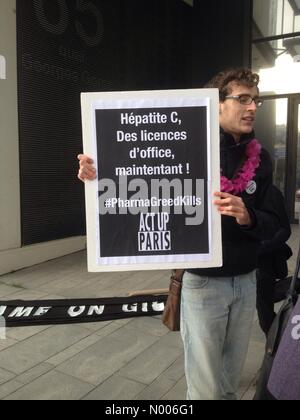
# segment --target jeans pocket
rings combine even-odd
[[[257,284],[256,270],[251,273],[250,274],[250,279],[252,283],[252,284],[256,286]]]
[[[183,280],[183,287],[186,289],[190,290],[197,289],[201,289],[205,287],[208,283],[209,282],[209,278],[205,276],[198,276],[190,273],[186,273]]]

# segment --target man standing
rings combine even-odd
[[[218,268],[188,270],[184,275],[182,296],[181,329],[185,350],[185,366],[188,389],[188,398],[204,400],[235,399],[243,367],[247,354],[256,303],[256,280],[255,269],[257,265],[257,251],[261,240],[271,237],[278,227],[278,219],[270,200],[272,181],[272,165],[267,152],[263,150],[254,135],[253,127],[257,110],[262,104],[258,88],[259,76],[246,69],[234,69],[219,73],[206,87],[219,89],[220,99],[221,181],[221,192],[215,193],[216,199],[214,203],[222,217],[223,266]]]
[[[221,174],[221,192],[215,192],[215,203],[222,217],[223,267],[217,268],[187,270],[184,276],[182,295],[181,330],[185,353],[185,370],[188,388],[188,398],[198,400],[235,399],[243,366],[246,358],[250,335],[256,304],[256,281],[257,251],[260,241],[270,238],[276,230],[278,223],[277,215],[268,199],[272,183],[272,165],[269,157],[254,137],[253,127],[257,110],[261,105],[258,88],[259,76],[246,69],[234,69],[218,74],[206,87],[219,89],[220,100]],[[92,160],[84,155],[79,155],[80,167],[78,176],[82,181],[96,179],[96,174]]]

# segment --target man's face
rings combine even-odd
[[[240,139],[241,135],[251,133],[253,130],[257,107],[254,101],[248,105],[241,104],[237,99],[226,99],[225,101],[220,103],[220,124],[224,131],[232,135],[237,142]],[[235,81],[229,84],[229,96],[249,95],[253,98],[258,97],[258,90],[256,87],[250,88],[242,85],[238,85]]]

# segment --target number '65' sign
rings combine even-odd
[[[76,0],[74,3],[76,11],[83,14],[88,13],[92,15],[96,22],[96,30],[94,34],[88,34],[79,20],[75,20],[75,25],[78,36],[90,47],[95,47],[101,42],[104,32],[104,27],[103,16],[97,7],[91,1],[85,0]],[[59,14],[57,23],[50,22],[45,11],[45,0],[34,0],[34,7],[37,18],[42,27],[49,32],[56,35],[60,35],[65,32],[69,24],[69,10],[65,0],[51,0],[56,2],[59,9]]]

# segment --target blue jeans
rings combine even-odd
[[[249,274],[232,277],[202,277],[189,273],[184,273],[181,306],[181,331],[185,353],[185,370],[188,388],[187,398],[193,400],[207,400],[236,399],[236,395],[249,344],[256,304],[256,276],[254,271]]]

